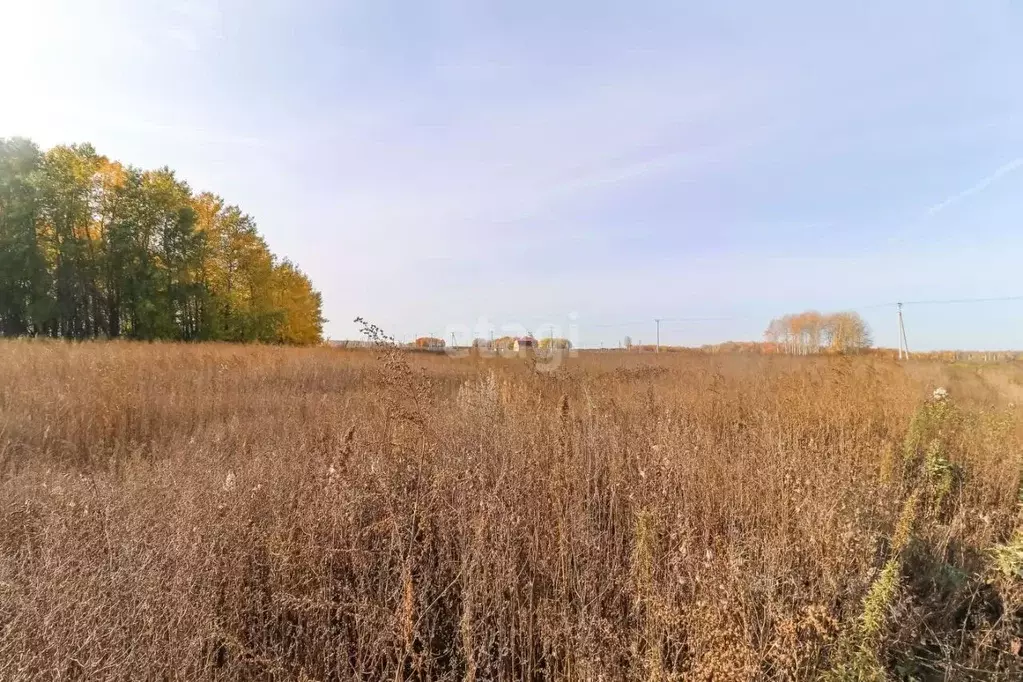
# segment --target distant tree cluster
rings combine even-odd
[[[540,350],[546,351],[555,350],[564,351],[572,349],[572,345],[569,339],[553,337],[542,337],[538,343]]]
[[[842,353],[859,351],[870,347],[872,343],[869,327],[856,312],[844,312],[824,314],[814,311],[808,311],[803,313],[786,315],[772,320],[765,332],[765,339],[776,351],[794,354],[813,354],[823,352],[833,352]]]
[[[107,159],[88,144],[54,147],[44,153],[28,139],[0,139],[0,335],[35,335],[76,339],[99,337],[145,339],[256,341],[274,343],[309,344],[322,341],[321,297],[305,274],[289,261],[276,259],[259,233],[252,218],[212,193],[196,194],[168,168],[145,171]]]
[[[441,349],[445,348],[445,341],[440,338],[426,336],[428,337],[420,337],[415,340],[414,344],[416,348],[425,349]]]

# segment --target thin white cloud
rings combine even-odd
[[[965,190],[961,191],[930,207],[927,211],[927,216],[932,216],[967,198],[983,191],[1002,178],[1023,167],[1023,157],[1018,157],[1000,167],[991,174]]]

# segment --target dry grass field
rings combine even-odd
[[[0,343],[0,680],[313,680],[1016,680],[1023,674],[1023,537],[1019,511],[1023,411],[1016,406],[1023,368],[1008,364],[973,367],[869,358],[583,353],[551,373],[536,372],[529,361],[275,347],[26,342]],[[932,398],[937,386],[948,388],[948,399]]]

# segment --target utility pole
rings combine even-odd
[[[899,352],[898,356],[900,360],[904,357],[908,360],[909,354],[908,343],[906,339],[903,312],[903,303],[897,302],[899,335]]]
[[[660,325],[661,319],[655,317],[656,331],[656,340],[655,353],[659,353],[660,343]]]

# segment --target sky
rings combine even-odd
[[[761,337],[771,317],[808,309],[861,311],[879,345],[897,346],[894,302],[1023,296],[1023,6],[1004,0],[825,3],[732,1],[676,2],[301,0],[0,0],[0,63],[7,65],[0,107],[0,137],[27,136],[43,146],[86,141],[111,158],[146,168],[170,166],[197,191],[210,189],[254,216],[273,252],[298,262],[322,292],[329,338],[357,338],[359,315],[400,339],[429,334],[466,342],[471,336],[527,332],[568,336],[583,347],[655,340],[654,318],[662,318],[661,343],[689,345]],[[1023,348],[1023,299],[977,303],[906,305],[906,330],[910,348]]]

